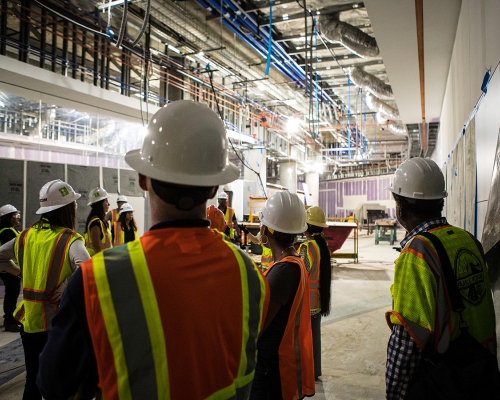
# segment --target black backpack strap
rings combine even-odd
[[[452,307],[452,310],[459,313],[465,309],[456,281],[456,277],[453,270],[447,253],[441,241],[433,234],[429,232],[423,232],[418,234],[428,239],[433,245],[438,255],[439,259],[441,265],[446,286],[450,299]]]

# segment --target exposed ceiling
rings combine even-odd
[[[362,2],[347,0],[265,0],[243,1],[232,0],[142,1],[133,0],[127,3],[126,32],[119,28],[124,25],[124,1],[44,0],[33,0],[32,4],[55,9],[63,17],[72,18],[111,34],[113,42],[121,41],[124,47],[139,55],[149,57],[152,62],[150,85],[159,85],[160,80],[153,79],[166,67],[207,86],[207,70],[211,71],[219,92],[269,113],[282,130],[287,118],[294,117],[303,122],[301,136],[294,142],[306,145],[312,158],[320,158],[331,170],[369,163],[378,166],[382,163],[392,166],[408,156],[422,154],[419,145],[422,117],[415,5],[420,0],[366,0]],[[441,108],[461,2],[457,0],[424,0],[423,5],[424,27],[425,113],[429,134],[430,152],[438,133]],[[142,67],[132,67],[132,80],[138,84],[142,81]],[[144,30],[145,13],[150,15],[149,36],[136,40]],[[104,11],[111,4],[111,15]],[[101,7],[101,12],[95,13],[96,7]]]

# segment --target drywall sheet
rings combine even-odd
[[[26,186],[27,193],[25,226],[30,226],[35,222],[39,220],[39,216],[35,213],[39,207],[39,193],[41,188],[48,182],[56,179],[65,180],[64,164],[58,164],[46,162],[35,162],[29,161],[27,164],[27,188]]]
[[[103,186],[105,190],[109,193],[119,193],[118,188],[118,169],[114,168],[107,168],[103,167],[102,169],[103,181]]]
[[[476,156],[475,123],[475,118],[470,121],[470,122],[467,128],[464,140],[465,140],[465,153],[464,151],[465,162],[465,229],[475,235],[475,218],[476,186],[477,177]]]
[[[23,208],[24,184],[24,161],[3,159],[0,159],[0,189],[0,207],[6,204],[10,204],[12,205],[22,212]]]
[[[72,165],[68,165],[67,168],[68,182],[77,193],[81,194],[81,197],[77,200],[76,227],[77,232],[83,235],[85,228],[86,220],[90,210],[88,203],[89,194],[90,190],[99,186],[99,167],[93,167]]]
[[[132,196],[143,197],[144,194],[142,190],[139,186],[138,177],[138,172],[131,170],[120,170],[120,188],[119,193],[128,196]]]

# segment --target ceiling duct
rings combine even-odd
[[[379,49],[375,39],[354,26],[339,20],[339,16],[336,12],[335,14],[321,15],[318,22],[321,34],[328,40],[340,43],[354,53],[362,57],[375,57],[379,55]]]
[[[366,96],[366,101],[369,108],[373,111],[382,113],[389,117],[393,119],[400,119],[399,113],[397,109],[391,106],[385,102],[379,99],[374,96],[370,94]]]
[[[373,75],[368,73],[357,66],[349,69],[350,78],[355,85],[371,93],[375,96],[379,98],[389,98],[393,97],[393,93],[391,87]]]
[[[391,132],[395,134],[405,135],[408,133],[407,130],[406,125],[401,122],[391,121],[390,120],[387,126],[387,129]]]

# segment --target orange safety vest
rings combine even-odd
[[[111,226],[111,230],[112,232],[116,232],[116,225],[119,219],[120,215],[119,210],[117,209],[113,209],[110,211],[111,215],[111,220],[110,218]]]
[[[124,243],[125,237],[125,233],[121,226],[121,222],[117,221],[115,225],[114,236],[113,246],[120,245]],[[134,234],[134,239],[135,241],[138,237],[137,232],[137,227],[135,227]]]
[[[313,240],[310,240],[300,245],[299,253],[303,259],[307,270],[309,271],[309,282],[310,304],[310,309],[311,313],[315,313],[321,310],[320,295],[320,250],[317,242]]]
[[[306,396],[313,396],[315,392],[314,368],[312,342],[312,336],[310,312],[307,306],[310,301],[307,286],[308,275],[303,260],[297,256],[287,256],[280,260],[280,262],[291,262],[299,264],[301,272],[300,282],[291,308],[286,328],[278,351],[279,359],[280,378],[283,398],[293,400],[300,399]],[[274,262],[264,274],[266,276],[275,264]]]
[[[247,399],[251,389],[256,361],[257,338],[261,330],[268,301],[267,282],[251,259],[225,239],[224,235],[207,228],[165,228],[146,232],[140,239],[98,254],[81,265],[83,277],[86,314],[97,363],[100,387],[105,399]]]

